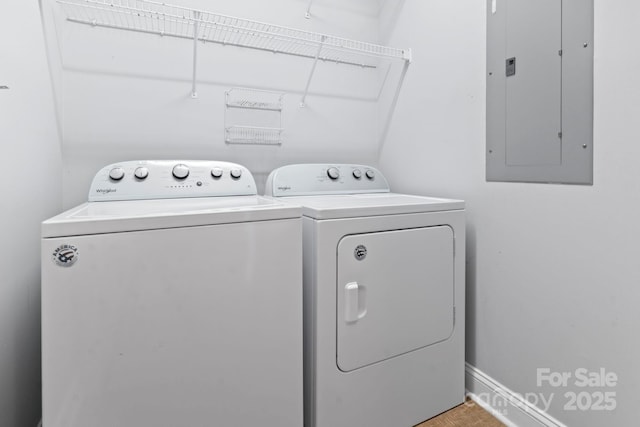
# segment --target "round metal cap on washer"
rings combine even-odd
[[[109,178],[115,181],[119,181],[123,178],[125,174],[124,169],[120,167],[116,167],[116,168],[111,169],[109,173]]]
[[[147,178],[149,174],[149,172],[148,168],[144,167],[137,167],[134,172],[134,176],[138,179],[143,180]]]
[[[178,164],[176,165],[175,165],[172,171],[173,176],[178,179],[184,179],[188,177],[189,175],[189,167],[183,164]]]
[[[335,167],[329,167],[331,168],[327,169],[327,174],[329,178],[333,180],[337,180],[340,176],[339,170]]]
[[[221,169],[222,168],[216,167],[211,170],[211,174],[213,178],[217,179],[221,178],[223,174],[223,170]]]
[[[361,179],[362,175],[362,172],[358,169],[354,169],[352,173],[354,178],[357,179]]]
[[[370,170],[367,170],[365,174],[368,179],[373,180],[375,177],[375,173],[374,171],[369,169]]]
[[[242,170],[240,169],[232,169],[230,172],[230,176],[234,179],[238,179],[240,178],[242,174]]]

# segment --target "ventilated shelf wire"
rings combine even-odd
[[[231,126],[226,128],[226,142],[232,144],[245,144],[268,145],[281,145],[281,136],[283,129],[279,128],[256,127],[248,126]]]
[[[250,109],[257,110],[278,111],[282,111],[282,106],[279,104],[259,101],[241,100],[233,101],[226,103],[227,107],[233,108]]]
[[[226,107],[231,108],[262,110],[273,111],[278,112],[282,111],[284,93],[250,88],[235,87],[225,92],[226,102]]]
[[[262,50],[310,58],[315,58],[318,53],[318,46],[322,45],[318,60],[370,67],[375,67],[379,58],[410,60],[410,51],[358,41],[243,19],[146,0],[56,0],[62,6],[69,21],[98,26],[185,38],[193,38],[197,22],[198,40]]]

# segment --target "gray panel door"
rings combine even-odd
[[[453,231],[448,225],[415,229],[370,233],[346,236],[337,245],[337,365],[343,371],[349,371],[421,348],[448,338],[453,331],[453,299],[454,293],[453,260]]]
[[[562,159],[561,133],[562,65],[560,53],[562,46],[562,25],[561,0],[509,0],[507,3],[506,62],[515,58],[515,73],[506,77],[506,165],[559,165]]]

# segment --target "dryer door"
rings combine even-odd
[[[453,332],[454,264],[453,230],[448,226],[436,226],[415,229],[379,232],[345,236],[339,241],[337,253],[337,364],[340,370],[349,371],[416,350],[447,339]]]

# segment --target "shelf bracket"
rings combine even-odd
[[[317,64],[322,48],[327,37],[323,35],[319,44],[314,60],[308,80],[305,89],[303,96],[300,103],[301,108],[305,107],[305,102],[308,92]]]
[[[197,46],[199,29],[200,15],[200,11],[193,11],[194,17],[194,21],[193,28],[194,26],[193,45],[193,65],[192,84],[192,88],[191,97],[195,99],[198,97],[196,89],[196,82],[197,60]]]
[[[390,127],[400,94],[407,72],[411,63],[411,52],[410,48],[407,52],[397,87],[390,105],[389,111],[385,122],[383,130],[381,134],[378,146],[378,156],[380,156],[387,137],[390,129]]]
[[[313,0],[309,0],[307,8],[305,15],[306,20],[307,19],[310,19],[311,17],[310,11],[313,3]]]

